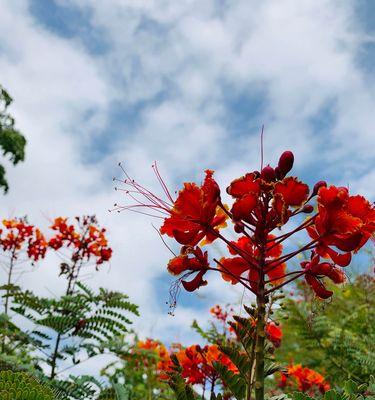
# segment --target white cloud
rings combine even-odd
[[[27,161],[22,165],[7,170],[12,191],[2,201],[2,213],[29,214],[32,221],[47,225],[44,216],[97,213],[103,225],[108,226],[110,238],[115,251],[110,273],[104,268],[90,283],[125,291],[140,305],[143,315],[137,326],[146,335],[188,338],[190,320],[195,316],[194,307],[178,307],[174,319],[160,312],[167,294],[161,299],[154,280],[164,273],[168,253],[146,219],[129,214],[107,214],[106,210],[121,199],[118,193],[113,193],[105,176],[118,173],[115,166],[119,160],[124,161],[128,170],[141,181],[152,185],[151,162],[156,159],[172,187],[185,176],[201,179],[203,169],[212,165],[218,168],[217,176],[225,186],[232,177],[259,166],[259,125],[266,123],[266,155],[273,163],[284,148],[295,150],[298,169],[324,167],[341,179],[345,179],[359,190],[368,191],[368,181],[363,174],[372,175],[365,166],[374,155],[372,136],[374,100],[374,80],[364,76],[356,60],[364,35],[354,13],[354,2],[325,1],[318,4],[312,0],[275,2],[239,1],[222,5],[218,2],[165,1],[69,0],[59,2],[91,11],[91,25],[107,36],[111,47],[102,55],[89,55],[78,38],[63,39],[45,29],[29,14],[27,1],[7,2],[3,0],[0,18],[1,51],[0,56],[1,82],[15,98],[13,109],[19,127],[28,137]],[[226,124],[236,118],[237,111],[227,105],[228,97],[255,96],[264,94],[264,106],[258,115],[248,109],[248,136],[240,136],[226,130]],[[133,129],[127,120],[117,122],[126,134],[114,137],[111,127],[110,108],[114,103],[130,111],[133,105],[144,105],[133,118],[138,122]],[[56,267],[50,262],[23,283],[42,290],[46,286],[60,292]],[[199,292],[217,302],[238,298],[239,293],[215,278]],[[94,163],[84,163],[91,144],[99,140],[113,143],[113,153],[105,154]],[[332,129],[321,132],[312,124],[320,121],[316,116],[329,105],[333,108]]]

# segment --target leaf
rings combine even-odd
[[[227,367],[222,364],[218,362],[213,362],[213,366],[220,376],[220,377],[236,399],[241,400],[245,399],[246,387],[246,382],[244,378],[239,374],[235,374],[231,371],[227,369]]]

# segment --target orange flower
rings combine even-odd
[[[280,387],[290,386],[291,387],[297,386],[298,391],[313,393],[316,389],[323,393],[330,389],[330,386],[323,376],[314,370],[304,367],[300,364],[295,365],[291,364],[287,369],[287,373],[281,373],[281,380],[279,384]]]
[[[66,218],[59,217],[55,219],[51,229],[57,232],[49,241],[48,245],[55,250],[59,250],[64,247],[74,249],[71,258],[73,262],[79,259],[87,261],[94,257],[96,266],[110,260],[112,254],[112,250],[108,245],[108,241],[105,235],[106,229],[97,227],[97,219],[93,216],[84,216],[81,218],[76,216],[77,226],[73,224],[68,224],[68,219]]]
[[[146,355],[149,353],[156,357],[156,372],[159,378],[163,380],[168,379],[167,372],[171,371],[173,363],[172,362],[168,351],[166,347],[161,343],[152,339],[148,338],[144,341],[138,341],[134,349],[134,353],[136,357],[137,364],[139,361],[141,365],[148,367],[150,363],[150,358]],[[141,352],[137,351],[141,349]],[[141,353],[146,352],[146,354]]]
[[[47,243],[44,236],[38,228],[36,228],[32,225],[28,224],[25,218],[17,218],[9,220],[3,220],[3,226],[5,227],[6,231],[0,229],[1,236],[0,237],[0,245],[3,251],[9,252],[14,259],[17,259],[22,251],[26,251],[28,257],[34,261],[38,261],[40,258],[44,258],[47,250]]]
[[[186,381],[187,383],[194,384],[203,384],[207,381],[211,382],[217,380],[217,373],[213,366],[213,362],[218,362],[227,367],[227,369],[234,373],[238,373],[237,369],[227,356],[222,353],[217,345],[207,345],[203,348],[198,345],[193,345],[185,349],[181,349],[175,354],[182,368],[182,376]]]

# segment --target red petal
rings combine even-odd
[[[341,254],[328,247],[326,249],[326,253],[327,253],[334,263],[342,267],[345,267],[349,265],[351,261],[351,254],[350,252]]]
[[[253,255],[253,244],[251,240],[247,237],[245,236],[241,236],[236,242],[232,241],[232,244],[245,252],[250,255]],[[232,247],[228,245],[228,249],[231,255],[238,255],[238,252]]]
[[[309,192],[309,186],[299,181],[293,177],[289,177],[275,184],[274,194],[281,194],[287,206],[300,206],[307,200]]]
[[[175,230],[173,232],[173,236],[177,242],[183,245],[195,245],[200,241],[203,236],[204,235],[198,235],[199,229],[194,230],[186,232]]]
[[[315,265],[309,270],[313,273],[317,275],[322,275],[326,276],[332,280],[335,283],[340,284],[338,283],[343,283],[345,280],[345,275],[342,270],[336,267],[329,263],[321,263],[317,265]]]
[[[254,193],[258,194],[260,190],[260,183],[258,178],[257,180],[253,173],[249,173],[244,176],[233,181],[227,189],[228,194],[236,198],[240,198],[247,194]]]
[[[350,252],[358,249],[364,245],[366,241],[366,239],[363,243],[363,239],[365,235],[361,232],[358,232],[348,236],[346,235],[334,235],[332,242],[339,250],[346,252]]]
[[[258,198],[258,196],[254,194],[248,194],[237,200],[236,201],[233,205],[232,208],[233,219],[237,221],[242,220],[247,221],[250,217],[251,212],[253,211],[257,204]]]
[[[173,275],[179,275],[184,271],[186,270],[186,264],[184,261],[184,256],[179,256],[172,258],[169,262],[167,268],[169,272]]]
[[[237,284],[239,280],[236,277],[240,278],[243,273],[250,268],[248,263],[244,259],[240,257],[236,257],[232,258],[221,258],[219,268],[222,272],[223,279],[233,284]]]
[[[356,196],[350,196],[348,200],[348,211],[355,217],[359,217],[362,221],[366,221],[367,217],[371,215],[374,210],[370,203],[362,196],[358,195]]]
[[[268,235],[268,240],[272,240],[267,244],[266,257],[269,258],[275,258],[280,257],[282,253],[283,247],[281,243],[279,243],[275,245],[275,241],[271,239],[277,238],[273,235]]]
[[[277,285],[283,283],[284,279],[284,276],[286,272],[286,264],[284,263],[282,263],[267,273],[268,278],[272,281],[270,283],[273,285]],[[272,264],[271,263],[270,268],[272,268]]]
[[[182,280],[181,282],[183,286],[185,289],[186,290],[190,292],[194,291],[200,287],[203,286],[207,285],[207,281],[203,280],[203,277],[206,271],[200,271],[195,277],[194,279],[190,281],[186,281]]]
[[[336,206],[340,204],[342,204],[346,202],[348,198],[348,191],[346,188],[342,187],[338,187],[332,185],[332,186],[328,187],[324,187],[324,186],[319,189],[318,196],[318,203],[323,205],[327,207]]]
[[[333,292],[326,289],[324,285],[320,282],[320,280],[313,276],[306,273],[305,277],[306,281],[311,287],[317,296],[323,299],[327,299],[333,295]]]
[[[179,193],[178,197],[175,202],[173,210],[178,214],[191,218],[198,220],[200,219],[202,206],[201,204],[202,194],[202,190],[194,183],[184,183],[184,187]]]

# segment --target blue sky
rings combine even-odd
[[[0,1],[0,60],[1,82],[16,100],[12,108],[19,127],[28,138],[27,159],[23,165],[9,169],[10,192],[2,202],[2,215],[28,215],[32,222],[47,226],[47,217],[95,213],[108,228],[115,255],[110,269],[103,269],[89,282],[93,286],[103,285],[127,292],[141,307],[143,318],[136,323],[142,335],[153,335],[169,339],[193,340],[188,328],[194,316],[206,320],[206,311],[212,304],[238,300],[242,290],[224,285],[214,277],[208,287],[193,295],[183,294],[174,318],[167,316],[165,305],[170,278],[166,275],[165,266],[169,256],[147,219],[129,214],[108,214],[107,209],[122,199],[113,191],[112,176],[122,177],[116,163],[122,161],[130,173],[157,190],[150,165],[157,159],[164,177],[174,191],[185,180],[201,180],[204,168],[214,168],[219,182],[225,187],[233,178],[259,167],[259,133],[261,125],[265,123],[265,157],[272,165],[284,149],[294,150],[296,160],[295,172],[310,184],[323,178],[374,198],[375,177],[374,164],[375,91],[374,64],[375,5],[370,1],[307,0],[267,1],[228,1],[36,0]],[[43,293],[61,290],[52,257],[23,283]]]

